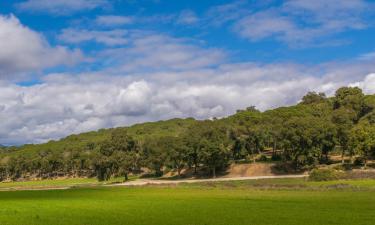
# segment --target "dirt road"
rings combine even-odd
[[[107,186],[136,186],[153,185],[170,184],[191,183],[210,182],[231,181],[252,180],[267,179],[288,178],[303,178],[309,176],[307,175],[274,175],[272,176],[262,176],[240,177],[223,178],[201,179],[190,179],[172,180],[168,180],[146,179],[140,179],[123,183],[106,185]]]
[[[80,188],[89,187],[95,187],[99,186],[104,187],[129,186],[134,186],[157,185],[179,184],[184,183],[214,182],[227,181],[234,181],[249,180],[266,179],[289,178],[303,178],[309,175],[274,175],[272,176],[259,176],[237,177],[233,177],[227,178],[227,177],[207,179],[190,179],[172,180],[150,179],[140,179],[123,183],[112,184],[100,185],[96,184],[82,185],[78,185],[56,186],[39,186],[29,187],[25,186],[21,187],[10,187],[0,188],[0,191],[13,191],[30,190],[28,191],[35,190],[35,191],[42,190],[63,190],[73,188],[82,187]]]

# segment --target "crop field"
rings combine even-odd
[[[353,224],[357,225],[374,224],[375,220],[373,216],[375,209],[375,180],[315,182],[309,182],[302,179],[282,179],[278,180],[267,180],[176,185],[169,186],[123,187],[105,187],[75,188],[64,190],[0,191],[0,224],[5,225],[61,224],[72,225],[118,224],[125,225],[246,225],[250,224],[263,225],[279,224],[288,225]]]

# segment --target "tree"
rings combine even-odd
[[[131,173],[136,166],[137,158],[137,153],[134,151],[117,151],[113,154],[112,158],[114,162],[115,169],[118,175],[123,176],[125,181],[126,181],[130,178],[128,178],[129,173]]]
[[[183,141],[186,145],[187,155],[187,162],[190,168],[194,166],[194,174],[197,174],[197,171],[200,164],[199,152],[202,146],[201,145],[201,134],[206,128],[204,124],[207,122],[201,122],[203,123],[198,123],[193,125],[189,127],[182,137]]]
[[[176,137],[167,137],[165,141],[167,142],[167,150],[166,148],[167,154],[167,160],[170,166],[177,171],[179,177],[180,175],[181,177],[181,172],[182,170],[185,166],[188,160],[188,151],[184,139]]]
[[[321,161],[329,162],[329,153],[335,149],[336,145],[336,139],[337,131],[331,121],[321,121],[319,124],[319,130],[318,135],[316,139],[317,144],[321,150],[322,156],[324,155],[325,159]]]
[[[142,155],[146,166],[154,172],[155,176],[162,176],[163,174],[163,167],[165,166],[167,159],[167,153],[166,149],[167,149],[168,142],[169,141],[164,138],[150,138],[145,141],[145,143],[143,147]]]
[[[342,87],[337,90],[335,94],[334,103],[334,109],[337,109],[344,108],[349,112],[349,110],[352,117],[353,122],[359,120],[359,118],[362,114],[364,107],[364,95],[361,89],[357,87]]]
[[[208,167],[212,172],[212,176],[216,178],[216,173],[217,169],[220,169],[225,167],[229,161],[230,157],[230,144],[227,132],[227,129],[223,126],[214,123],[209,121],[204,122],[205,126],[200,132],[201,138],[200,140],[198,156],[201,160],[204,166]]]
[[[339,108],[341,109],[336,109],[333,113],[332,118],[332,122],[335,124],[336,128],[338,143],[339,143],[341,148],[342,164],[344,164],[344,159],[345,155],[348,150],[349,136],[350,131],[352,128],[354,124],[353,123],[351,110],[349,110],[345,108]],[[352,155],[352,153],[349,154]]]
[[[126,131],[121,130],[117,130],[112,132],[110,140],[104,141],[100,146],[99,151],[97,151],[94,157],[94,167],[97,174],[98,180],[109,180],[111,176],[117,173],[123,176],[127,180],[129,174],[134,166],[136,159],[136,154],[137,148],[136,143],[132,137],[128,135]]]
[[[245,141],[246,139],[246,148],[248,151],[253,157],[254,162],[255,162],[255,158],[254,155],[259,154],[260,154],[264,147],[265,137],[264,129],[263,128],[259,128],[261,129],[247,127],[246,132],[247,139],[246,137]]]
[[[289,120],[284,124],[284,128],[282,132],[283,143],[282,143],[286,157],[291,159],[294,165],[297,169],[304,165],[308,164],[312,164],[316,162],[320,152],[319,146],[320,144],[318,136],[319,136],[319,130],[318,126],[319,120],[313,117],[303,117],[305,118],[294,117]]]
[[[350,146],[354,151],[362,156],[364,160],[364,166],[366,169],[367,165],[367,162],[368,158],[371,154],[375,152],[375,126],[371,126],[371,125],[367,123],[363,123],[358,125],[353,128],[350,134],[350,138],[349,140]]]
[[[324,102],[322,101],[326,100],[326,96],[325,93],[308,92],[302,99],[302,104],[310,104]]]

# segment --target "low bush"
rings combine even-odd
[[[258,161],[263,162],[267,162],[268,160],[267,156],[263,154],[261,154],[258,159]]]
[[[273,154],[271,158],[272,161],[281,161],[282,159],[281,155],[277,154]]]
[[[323,181],[336,180],[341,178],[343,174],[343,172],[337,170],[325,168],[323,169],[314,169],[310,172],[309,179],[309,180],[314,181]]]
[[[332,169],[340,171],[349,171],[353,169],[351,164],[347,164],[349,163],[345,164],[338,164],[333,166]]]
[[[354,161],[354,166],[363,166],[365,161],[366,160],[362,157],[356,157]]]

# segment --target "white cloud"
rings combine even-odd
[[[101,58],[109,60],[112,64],[108,63],[112,66],[117,65],[116,70],[120,69],[123,71],[138,71],[183,70],[197,68],[203,68],[217,65],[222,62],[226,56],[225,52],[219,49],[209,48],[206,49],[188,40],[174,38],[166,35],[149,33],[139,33],[137,34],[132,34],[131,42],[128,47],[124,48],[110,49],[103,52]]]
[[[76,50],[72,51],[64,47],[60,46],[53,47],[49,45],[46,39],[40,34],[22,25],[18,19],[12,15],[8,16],[0,16],[0,78],[15,76],[16,73],[29,72],[64,64],[65,65],[70,65],[82,59],[82,55],[80,51]]]
[[[98,16],[95,21],[98,25],[108,27],[113,27],[125,25],[134,23],[134,19],[133,17],[125,16],[109,15],[106,15],[102,16]]]
[[[294,23],[290,19],[286,17],[279,16],[275,11],[263,11],[246,17],[242,19],[237,23],[235,28],[243,37],[248,38],[253,41],[257,41],[266,38],[274,36],[284,37],[287,36],[295,36],[290,34],[296,32]]]
[[[367,75],[363,81],[353,83],[348,86],[356,86],[361,88],[365,93],[370,94],[374,94],[375,92],[375,73],[374,73]]]
[[[206,13],[206,17],[205,19],[209,21],[212,25],[217,26],[223,25],[223,24],[237,20],[242,17],[249,14],[250,9],[247,9],[247,1],[245,0],[238,0],[227,4],[219,5],[211,7]]]
[[[297,1],[285,1],[281,6],[258,11],[255,13],[250,13],[237,21],[234,26],[234,30],[243,37],[253,41],[257,41],[266,38],[272,38],[284,42],[293,47],[300,47],[308,45],[322,45],[323,38],[333,37],[342,32],[350,30],[358,30],[366,28],[369,22],[365,15],[372,14],[373,5],[363,0],[348,1],[334,0],[330,1],[322,0],[315,1],[305,0]],[[347,43],[347,41],[337,39],[337,40],[330,39],[330,43],[323,43],[323,45],[337,45]]]
[[[95,41],[95,42],[110,46],[123,45],[127,44],[129,39],[125,36],[129,35],[127,30],[119,29],[105,31],[97,30],[86,30],[72,29],[68,28],[70,29],[64,29],[60,35],[59,35],[58,39],[66,43],[77,44],[84,42]]]
[[[205,69],[189,69],[182,72],[150,72],[142,74],[129,74],[125,76],[109,76],[105,74],[82,74],[78,75],[60,74],[51,74],[43,79],[43,84],[25,87],[7,83],[0,83],[0,116],[2,123],[0,130],[0,143],[7,144],[29,142],[40,142],[63,137],[72,133],[77,133],[107,127],[123,126],[146,121],[153,121],[178,117],[194,117],[199,119],[225,116],[233,113],[237,110],[253,105],[263,110],[284,105],[295,104],[308,91],[324,91],[331,96],[338,87],[355,83],[360,86],[368,93],[374,93],[375,74],[366,75],[371,71],[375,71],[374,63],[340,64],[335,63],[320,65],[314,68],[290,64],[276,64],[262,65],[251,63],[221,65],[217,68]]]
[[[66,15],[81,11],[93,10],[93,9],[101,7],[107,7],[111,4],[106,0],[28,0],[23,2],[16,4],[16,6],[19,10],[32,12],[49,13],[56,15]]]

